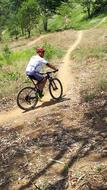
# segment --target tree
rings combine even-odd
[[[38,17],[37,19],[38,13],[38,5],[36,0],[27,0],[25,3],[24,1],[18,13],[19,19],[20,17],[20,26],[28,33],[28,37],[30,37],[31,33],[32,28],[33,30],[34,24],[35,26],[38,22]]]
[[[92,15],[95,2],[95,0],[80,0],[80,4],[82,5],[85,12],[87,12],[88,18],[91,18]]]
[[[68,0],[38,0],[39,8],[39,12],[42,17],[43,21],[44,30],[47,31],[48,29],[48,19],[54,12],[55,14],[56,9],[63,3],[61,2],[68,2]]]
[[[2,32],[5,28],[6,26],[9,13],[9,8],[8,10],[9,5],[9,1],[7,0],[0,0],[0,41],[2,38]]]
[[[8,25],[8,29],[10,33],[10,36],[15,36],[16,39],[18,39],[18,35],[20,34],[20,20],[17,14],[15,15],[12,14],[10,19],[9,20]]]
[[[74,7],[74,2],[72,1],[68,1],[68,3],[65,3],[65,2],[60,5],[62,6],[58,7],[57,12],[57,14],[62,16],[64,21],[64,28],[66,29],[68,26],[68,24],[70,20],[72,12],[72,10]]]
[[[10,7],[11,11],[15,12],[19,12],[18,11],[21,7],[22,3],[26,0],[10,0]]]
[[[75,0],[82,5],[85,12],[87,12],[88,18],[90,18],[94,15],[100,13],[102,10],[102,12],[107,9],[107,0]]]
[[[107,10],[107,0],[95,0],[94,8],[94,12],[93,10],[94,14],[97,14],[101,12],[104,12],[104,10]]]

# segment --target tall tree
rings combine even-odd
[[[11,11],[17,12],[20,8],[23,2],[27,0],[10,0],[10,5]]]
[[[62,6],[58,7],[57,12],[57,14],[62,16],[63,17],[64,27],[66,29],[68,27],[70,19],[72,14],[72,10],[74,7],[74,1],[70,1],[72,0],[68,1],[66,4],[65,2],[60,5]]]
[[[101,11],[107,10],[107,0],[95,0],[94,11],[94,13],[96,13],[103,12]]]
[[[16,40],[18,38],[18,34],[20,34],[20,31],[24,30],[21,28],[19,13],[20,9],[22,5],[25,0],[8,0],[9,2],[9,6],[8,8],[10,12],[8,18],[8,24],[7,26],[11,36],[15,36]]]
[[[20,20],[20,25],[26,32],[27,30],[28,36],[29,38],[31,34],[31,31],[38,22],[38,4],[36,0],[27,0],[25,3],[24,1],[18,13]]]
[[[54,12],[55,14],[56,9],[63,3],[61,2],[68,2],[68,0],[38,0],[40,14],[41,14],[43,21],[44,30],[47,31],[48,29],[48,19]]]
[[[8,9],[9,5],[9,0],[0,0],[0,41],[2,38],[2,32],[5,28],[7,23],[7,19],[9,14],[9,7]]]
[[[88,18],[91,18],[93,11],[95,0],[80,0],[80,4],[82,5],[85,12],[87,12]]]

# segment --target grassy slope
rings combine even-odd
[[[40,185],[41,189],[46,189],[47,185],[52,187],[47,189],[56,189],[61,190],[60,184],[63,190],[66,189],[65,181],[67,184],[68,190],[83,189],[89,188],[80,185],[87,185],[93,183],[93,185],[102,185],[107,179],[106,159],[107,125],[106,93],[107,89],[107,71],[107,58],[106,37],[107,29],[103,26],[106,24],[102,24],[99,28],[84,32],[84,37],[82,42],[78,48],[71,54],[72,65],[71,66],[71,72],[75,72],[76,84],[80,88],[81,96],[81,101],[79,105],[73,104],[66,100],[64,102],[54,105],[49,111],[49,106],[45,106],[46,114],[44,111],[44,114],[40,112],[38,118],[36,115],[36,121],[23,124],[11,131],[11,127],[4,126],[2,133],[6,140],[7,144],[11,144],[6,153],[10,159],[8,161],[9,167],[5,166],[6,162],[3,162],[4,169],[6,177],[9,177],[14,180],[9,182],[17,189],[23,184],[25,184],[32,178],[31,185],[30,183],[32,189],[34,184]],[[70,44],[74,42],[76,38],[75,32],[68,31],[60,34],[52,35],[47,39],[56,44],[57,48],[61,48],[61,44],[65,50],[67,50]],[[50,158],[54,158],[59,161],[63,162],[58,164],[57,162],[50,161]],[[87,143],[81,147],[78,152],[78,146],[84,142]],[[53,165],[55,172],[54,178],[51,170]],[[12,147],[14,140],[18,143]],[[23,139],[24,136],[26,140],[18,141],[18,139]],[[33,132],[29,136],[28,132]],[[62,180],[57,181],[61,177]],[[19,66],[23,65],[21,62]],[[100,180],[104,178],[103,182]],[[13,152],[10,151],[14,148]],[[27,138],[25,135],[27,133]],[[8,138],[11,137],[11,140]],[[13,155],[14,150],[15,154]]]
[[[83,86],[82,89],[84,92],[91,93],[95,93],[107,90],[107,61],[106,63],[107,56],[106,37],[106,29],[105,27],[101,29],[95,29],[85,32],[83,41],[82,42],[82,43],[78,49],[74,51],[71,58],[75,60],[76,62],[76,64],[74,66],[77,71],[81,74],[81,86]],[[89,35],[90,32],[90,37]]]
[[[102,19],[102,18],[106,17],[106,13],[102,14],[101,14],[98,16],[96,16],[91,19],[87,19],[87,16],[85,12],[84,14],[82,7],[80,6],[75,6],[75,9],[71,9],[71,12],[67,20],[67,22],[65,25],[65,20],[63,15],[62,18],[60,14],[60,16],[57,15],[52,18],[54,19],[50,19],[49,22],[49,29],[50,31],[59,30],[59,29],[62,30],[72,28],[76,30],[82,30],[91,28],[98,24]],[[106,25],[106,20],[105,23],[102,24],[102,26]]]
[[[7,186],[11,189],[26,189],[31,190],[36,184],[41,190],[45,189],[50,190],[68,190],[75,189],[83,190],[88,189],[88,184],[93,189],[102,189],[107,182],[107,162],[106,158],[107,154],[106,148],[107,136],[107,125],[106,92],[106,88],[99,90],[99,84],[98,86],[98,90],[95,82],[100,78],[101,74],[106,78],[106,70],[107,66],[106,59],[106,44],[105,35],[107,31],[107,28],[88,30],[84,32],[84,37],[81,43],[75,51],[71,55],[71,70],[74,74],[75,80],[74,86],[66,95],[62,102],[51,102],[51,101],[43,103],[40,110],[34,110],[34,112],[30,112],[26,115],[34,119],[28,121],[28,117],[23,124],[11,128],[11,123],[8,129],[4,125],[2,133],[6,139],[6,143],[1,145],[4,147],[10,143],[9,149],[5,148],[8,161],[8,168],[5,162],[3,162],[5,176],[10,179],[11,179]],[[65,44],[64,49],[66,49],[76,40],[76,35],[75,31],[69,38],[68,32],[71,34],[71,30],[60,34],[61,40]],[[58,46],[60,45],[58,36],[52,35],[47,39],[50,40],[54,39],[54,43]],[[80,102],[76,101],[78,88],[79,88],[81,97]],[[86,98],[87,93],[93,92],[95,97],[89,96]],[[13,147],[14,140],[18,143]],[[12,153],[16,151],[13,157],[12,158]],[[7,187],[6,182],[4,187]],[[74,88],[77,90],[73,92]],[[17,151],[16,145],[18,147]]]
[[[29,59],[34,53],[34,48],[26,49],[25,47],[25,49],[18,51],[14,51],[14,53],[11,49],[12,53],[9,56],[3,52],[3,54],[1,50],[0,59],[0,64],[1,68],[0,77],[0,87],[1,85],[0,92],[0,97],[8,96],[10,93],[13,94],[14,94],[16,90],[19,87],[15,86],[17,78],[19,82],[19,85],[20,87],[21,81],[25,80],[23,74],[25,70],[26,65]],[[77,30],[90,28],[94,26],[101,21],[102,17],[106,16],[105,15],[101,15],[90,20],[85,19],[85,15],[82,11],[81,7],[77,7],[77,8],[72,10],[70,18],[68,19],[67,28],[73,28]],[[54,34],[53,32],[53,35],[49,38],[48,37],[49,42],[47,41],[45,42],[50,44],[41,43],[43,44],[41,45],[47,46],[47,50],[50,49],[51,49],[47,54],[47,58],[50,58],[53,63],[55,58],[56,60],[56,57],[60,60],[64,53],[66,49],[63,48],[64,45],[61,40],[61,42],[58,48],[52,39],[50,39],[52,37],[53,39]],[[59,29],[59,28],[63,30],[65,26],[64,25],[64,19],[59,16],[55,16],[49,23],[49,28],[51,31]],[[21,44],[23,46],[28,40],[22,40],[14,43],[17,48],[17,43],[21,48]],[[96,48],[99,50],[89,50],[92,51],[94,55],[98,51],[99,52],[101,48]],[[102,22],[102,27],[106,25],[106,20],[103,24]],[[82,49],[81,51],[88,51],[86,50]],[[9,86],[7,83],[8,80]],[[68,30],[68,34],[69,36],[69,32]],[[2,46],[3,48],[3,43]]]

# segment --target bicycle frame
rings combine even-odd
[[[46,77],[49,81],[50,83],[52,81],[53,77],[52,78],[51,74],[56,72],[58,71],[52,71],[52,72],[40,73],[47,76]],[[37,81],[37,84],[35,81],[37,80],[33,77],[29,77],[32,82],[34,85],[37,90],[37,88],[38,84],[42,82],[40,82]]]
[[[38,83],[39,83],[41,82],[36,82],[35,78],[33,77],[29,77],[32,82],[34,86],[35,87],[29,86],[25,87],[20,90],[17,96],[17,104],[21,109],[25,110],[29,110],[35,107],[38,101],[38,93],[36,92],[39,92]],[[52,98],[58,100],[62,97],[63,92],[63,88],[61,83],[59,79],[52,76],[51,74],[57,71],[52,71],[54,72],[50,72],[44,73],[44,75],[49,82],[49,87],[48,85],[49,92]]]

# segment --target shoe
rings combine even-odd
[[[39,96],[41,99],[44,95],[42,91],[39,91]]]
[[[44,96],[43,91],[38,90],[36,94],[38,98],[42,98]]]

